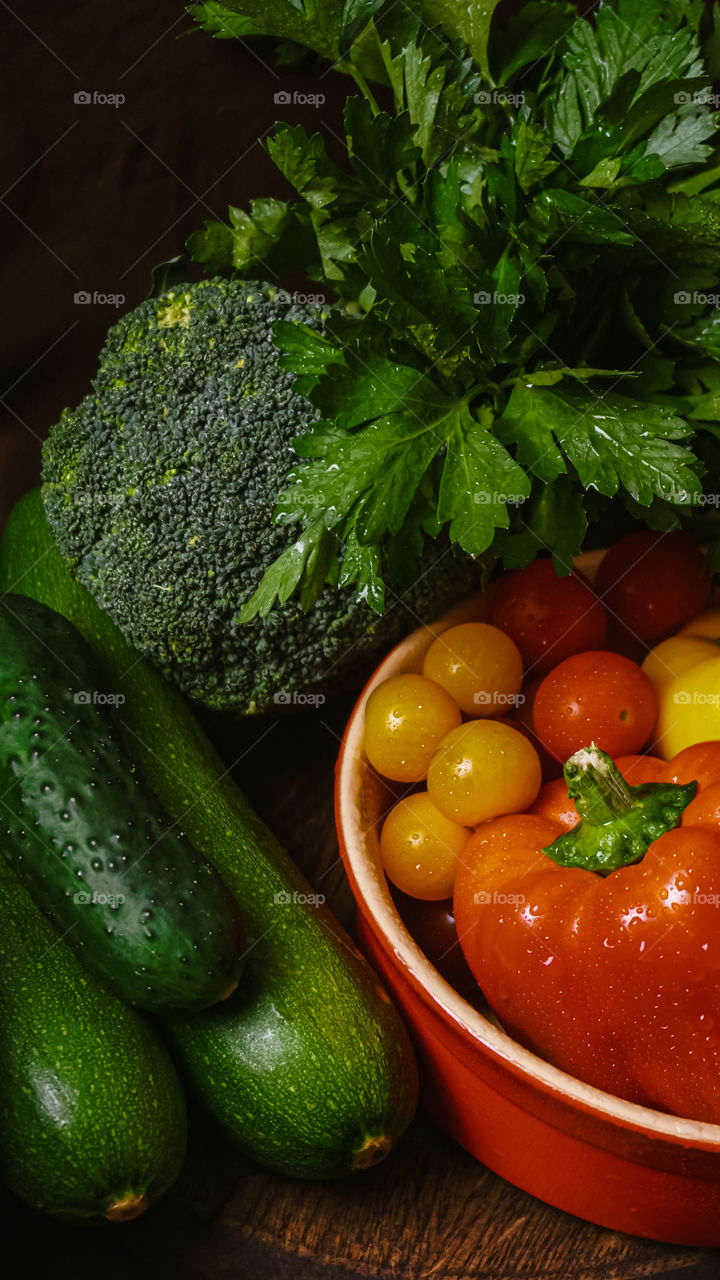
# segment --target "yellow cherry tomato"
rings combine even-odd
[[[688,746],[720,738],[720,653],[714,656],[698,663],[666,685],[659,699],[659,713],[652,752],[668,761]]]
[[[537,753],[531,743],[516,729],[502,722],[477,720],[468,722],[455,729],[444,739],[433,758],[428,773],[428,792],[439,810],[454,821],[466,826],[473,826],[497,816],[526,811],[536,798],[541,784],[541,764]]]
[[[714,657],[720,657],[720,650],[715,642],[693,633],[678,633],[655,646],[646,657],[642,664],[642,668],[659,693],[666,689],[675,679],[705,660]]]
[[[678,634],[699,637],[705,637],[717,642],[720,638],[720,608],[713,608],[702,612],[681,627]]]
[[[470,830],[450,820],[439,811],[426,792],[419,792],[402,800],[392,809],[383,826],[380,841],[381,858],[387,875],[394,885],[410,896],[428,900],[440,900],[452,897],[457,862],[471,834]]]
[[[409,783],[424,780],[431,760],[439,744],[449,732],[461,724],[460,710],[448,693],[436,683],[422,675],[408,674],[390,677],[371,693],[366,703],[364,745],[369,762],[382,775],[393,780]]]
[[[704,611],[688,622],[674,635],[656,646],[646,657],[642,667],[655,686],[658,693],[659,711],[652,751],[667,761],[688,746],[720,738],[720,609],[715,608]]]
[[[423,673],[438,683],[450,693],[463,712],[472,717],[502,716],[513,709],[522,686],[523,666],[520,652],[512,639],[500,629],[485,623],[466,623],[448,629],[434,641],[425,658]]]

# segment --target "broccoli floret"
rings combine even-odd
[[[91,393],[52,429],[43,454],[43,495],[50,525],[67,566],[117,624],[127,639],[190,697],[210,707],[251,713],[309,691],[331,691],[357,681],[381,651],[423,620],[430,620],[471,587],[473,567],[447,554],[433,571],[439,553],[436,547],[417,586],[379,618],[349,590],[327,589],[315,607],[305,614],[293,600],[246,626],[234,620],[268,566],[288,544],[293,530],[272,524],[272,512],[293,455],[291,444],[317,416],[309,402],[293,390],[293,377],[281,368],[272,339],[272,324],[282,317],[321,327],[324,316],[320,308],[295,305],[268,285],[208,278],[146,301],[110,329]]]

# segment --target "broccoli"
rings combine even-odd
[[[281,368],[272,339],[272,324],[282,317],[322,327],[322,309],[297,305],[267,285],[207,278],[145,301],[109,331],[91,393],[52,429],[43,451],[43,496],[50,526],[67,566],[120,628],[127,640],[191,698],[210,707],[252,713],[312,691],[330,692],[358,680],[383,650],[423,620],[430,621],[477,580],[471,562],[448,555],[433,569],[440,553],[436,544],[418,584],[379,618],[348,589],[328,590],[306,614],[293,600],[248,625],[234,620],[266,569],[288,543],[292,532],[271,522],[273,509],[292,458],[292,442],[316,416],[309,402],[293,390],[293,376]]]

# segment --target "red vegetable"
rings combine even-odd
[[[594,743],[613,756],[636,753],[645,745],[655,726],[658,711],[657,696],[650,680],[637,665],[621,655],[600,650],[575,655],[567,659],[546,676],[536,693],[533,710],[534,727],[545,749],[558,760],[564,760],[587,743]]]
[[[556,574],[551,559],[540,559],[523,568],[511,572],[503,578],[494,597],[491,610],[491,622],[506,632],[514,641],[520,651],[527,674],[534,675],[544,674],[566,657],[583,650],[601,648],[605,639],[608,622],[606,610],[597,598],[587,578],[578,570],[561,577]]]
[[[699,612],[707,602],[711,587],[711,579],[703,553],[687,534],[679,531],[666,533],[652,530],[641,530],[621,539],[600,562],[595,587],[611,614],[636,640],[652,646]]]
[[[480,827],[466,847],[456,880],[454,901],[457,931],[468,962],[489,1003],[511,1035],[561,1069],[620,1097],[698,1120],[720,1123],[720,832],[716,807],[720,786],[720,741],[686,749],[664,768],[664,780],[629,788],[610,759],[594,749],[581,751],[566,764],[566,782],[582,821],[573,828],[535,813],[496,818]],[[695,781],[675,785],[673,780],[699,777],[697,801]]]

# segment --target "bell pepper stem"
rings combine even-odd
[[[575,752],[565,764],[564,775],[570,797],[574,800],[580,819],[578,826],[557,838],[544,852],[561,866],[583,869],[605,876],[613,871],[640,861],[644,857],[653,841],[679,824],[683,812],[696,793],[697,784],[651,783],[634,786],[628,785],[613,760],[594,744]]]
[[[624,816],[632,809],[633,801],[630,788],[612,760],[593,743],[590,747],[582,748],[567,760],[563,771],[569,797],[573,799],[581,819],[596,825],[602,825],[610,820]]]

